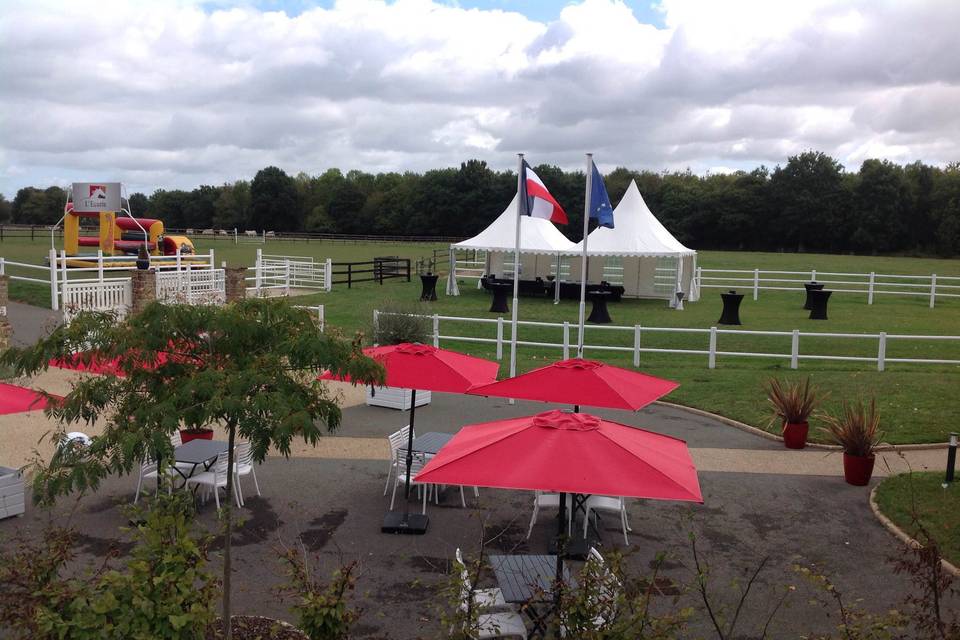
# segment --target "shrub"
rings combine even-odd
[[[379,345],[392,345],[404,343],[428,343],[432,337],[432,326],[429,318],[423,316],[425,311],[418,305],[390,304],[381,309],[373,328],[371,335],[374,342]]]
[[[360,610],[349,607],[348,598],[355,588],[357,566],[355,562],[348,563],[333,572],[330,582],[326,584],[312,578],[305,558],[292,549],[286,549],[280,553],[281,561],[285,564],[290,582],[285,591],[294,595],[296,599],[292,609],[298,614],[298,626],[312,640],[344,640],[349,637],[351,625],[359,618]]]
[[[771,423],[779,419],[784,423],[805,423],[822,398],[818,398],[818,391],[816,387],[811,385],[809,376],[802,381],[781,380],[774,378],[770,379],[766,386],[768,401],[773,411]]]
[[[843,403],[840,415],[821,414],[820,418],[826,426],[820,428],[833,442],[841,446],[848,455],[867,457],[873,455],[873,451],[883,434],[879,431],[880,418],[875,399],[871,399],[869,406],[864,405],[862,399],[855,404]]]

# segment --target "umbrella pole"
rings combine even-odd
[[[566,546],[566,533],[565,529],[566,511],[566,500],[567,494],[561,491],[559,499],[558,530],[557,535],[558,539],[556,565],[556,570],[554,590],[555,604],[558,611],[560,605],[562,588],[563,572],[563,558]]]
[[[429,520],[426,514],[409,514],[409,502],[411,483],[411,473],[413,458],[413,436],[415,420],[416,394],[416,389],[411,389],[410,422],[408,433],[407,452],[405,461],[406,465],[404,496],[404,507],[402,513],[387,512],[381,527],[381,533],[393,533],[419,535],[425,534]]]

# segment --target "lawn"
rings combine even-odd
[[[892,476],[882,481],[877,488],[876,499],[881,511],[909,535],[916,537],[918,527],[913,514],[918,514],[920,524],[940,546],[942,555],[956,566],[960,566],[960,483],[955,481],[945,489],[943,485],[943,474],[926,472]]]
[[[842,400],[876,396],[882,412],[885,440],[894,443],[945,441],[948,430],[960,420],[960,404],[954,400],[960,374],[958,366],[887,363],[887,371],[877,372],[875,363],[800,360],[799,371],[790,371],[788,358],[773,359],[719,356],[716,369],[707,369],[707,355],[641,353],[641,370],[678,381],[682,385],[666,399],[724,415],[759,427],[769,426],[762,384],[772,376],[795,377],[810,375],[815,383],[831,394],[824,407],[834,411]],[[925,297],[882,296],[870,307],[864,294],[834,294],[829,303],[829,321],[810,321],[802,308],[802,293],[761,291],[757,302],[748,295],[741,306],[742,329],[819,332],[960,335],[960,299],[939,301],[935,309],[929,309]],[[915,274],[960,275],[958,261],[929,259],[757,253],[701,252],[698,262],[706,268],[750,268]],[[200,252],[212,247],[218,260],[234,265],[252,265],[258,247],[269,253],[358,261],[378,255],[427,256],[440,244],[347,244],[339,242],[271,242],[265,245],[198,242]],[[383,285],[368,283],[296,299],[305,304],[324,304],[327,323],[349,333],[370,328],[373,310],[396,301],[417,301],[420,285],[416,282],[389,281]],[[626,326],[708,328],[716,324],[721,308],[718,290],[706,289],[700,302],[688,303],[684,312],[669,310],[663,301],[631,300],[609,304],[614,324]],[[488,312],[490,295],[475,288],[472,281],[462,282],[460,298],[446,297],[443,280],[437,285],[441,300],[422,307],[423,312],[462,317],[497,318]],[[570,340],[576,343],[577,302],[523,298],[519,310],[521,320],[571,323]],[[877,340],[804,337],[800,339],[800,353],[877,357]],[[890,341],[887,345],[887,357],[960,359],[960,341]],[[718,350],[789,354],[791,337],[718,335]],[[708,335],[642,332],[641,346],[651,348],[707,349]],[[48,244],[17,241],[0,243],[0,255],[15,260],[39,262]],[[521,372],[562,356],[562,350],[523,346],[518,350],[518,366]],[[495,337],[495,326],[441,321],[441,336]],[[588,328],[586,344],[632,347],[633,330],[621,332]],[[46,307],[50,293],[46,287],[12,282],[11,296]],[[561,343],[560,329],[521,326],[519,340]],[[495,346],[444,339],[440,344],[490,358],[495,357]],[[586,355],[624,366],[632,366],[632,353],[589,349]],[[507,372],[510,351],[505,347],[503,374]],[[509,340],[509,322],[503,335]]]

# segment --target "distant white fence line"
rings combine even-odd
[[[710,329],[649,327],[638,325],[631,326],[607,325],[586,325],[584,351],[611,351],[633,353],[633,366],[640,366],[640,353],[664,353],[707,356],[707,366],[711,369],[716,367],[717,358],[721,356],[747,357],[789,360],[791,369],[798,369],[800,360],[868,362],[876,363],[877,371],[884,371],[887,363],[945,364],[960,365],[960,360],[921,358],[892,358],[886,356],[888,342],[896,340],[913,341],[960,341],[960,336],[895,334],[881,333],[858,334],[807,332],[796,329],[789,331],[756,331],[710,328]],[[510,322],[503,319],[459,317],[453,316],[407,314],[432,320],[432,345],[439,347],[442,341],[471,342],[496,345],[496,359],[503,359],[503,347],[510,344]],[[876,340],[876,356],[852,356],[800,353],[800,338],[834,338],[848,340]],[[791,353],[725,351],[718,349],[718,337],[723,335],[756,336],[778,336],[791,338]],[[530,321],[518,321],[519,327],[541,327],[561,330],[559,342],[542,342],[518,339],[516,345],[561,350],[564,359],[571,357],[571,348],[576,352],[576,342],[571,343],[571,328],[575,337],[577,327],[575,323],[566,322],[558,323]],[[651,333],[673,333],[702,335],[707,338],[706,349],[686,349],[652,348],[640,346],[642,335]],[[494,337],[461,336],[441,333],[441,321],[480,324],[495,328]],[[632,346],[592,345],[586,342],[587,336],[593,331],[611,331],[632,334]],[[373,320],[375,328],[383,315],[405,315],[374,310]]]
[[[312,289],[329,292],[332,287],[332,259],[319,260],[309,256],[290,256],[265,254],[259,248],[253,269],[254,275],[246,278],[248,291],[253,291],[259,294],[262,290],[283,289],[286,294],[292,289]]]
[[[847,273],[816,271],[799,271],[712,269],[697,267],[696,280],[701,289],[707,288],[752,290],[754,300],[758,299],[760,290],[804,291],[803,284],[814,281],[835,292],[865,294],[868,304],[873,304],[875,296],[882,295],[914,296],[929,298],[929,308],[934,308],[937,298],[960,298],[960,277],[953,276],[923,275],[902,275],[870,273]],[[804,276],[801,278],[792,278],[784,276]]]

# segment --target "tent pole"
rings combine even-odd
[[[592,154],[587,152],[586,184],[584,212],[581,266],[581,284],[578,323],[578,336],[577,357],[582,359],[583,355],[585,326],[585,299],[587,276],[587,249],[590,212],[590,200],[592,185]]]
[[[523,187],[523,173],[524,154],[518,153],[518,172],[517,179],[518,191],[515,232],[513,287],[513,303],[511,313],[510,374],[513,378],[516,374],[516,360],[518,317],[518,297],[520,269],[521,212],[527,203],[521,203],[521,198],[524,198],[525,191]]]
[[[554,300],[554,304],[559,304],[560,294],[560,274],[562,266],[562,256],[558,251],[557,255],[556,268],[554,282],[555,287]]]

